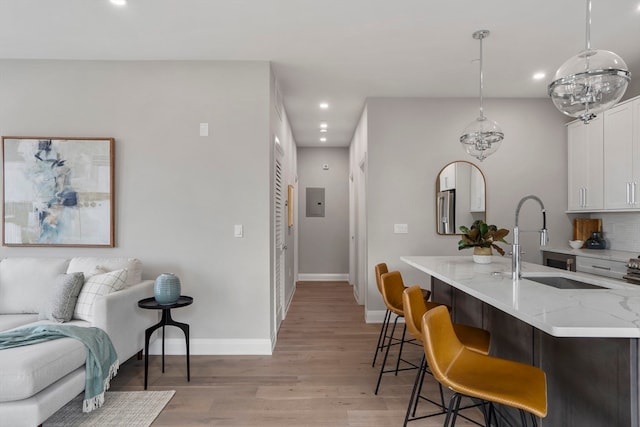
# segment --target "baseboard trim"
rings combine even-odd
[[[366,310],[365,313],[365,323],[383,323],[386,314],[386,310]],[[398,323],[404,323],[404,318],[402,317],[398,319]],[[395,315],[392,315],[391,319],[392,321],[395,319]]]
[[[349,281],[349,273],[344,274],[298,274],[298,280],[301,281]]]
[[[272,355],[272,341],[269,339],[192,339],[190,341],[190,355]],[[167,338],[165,341],[165,355],[186,355],[186,350],[184,338]],[[150,345],[149,352],[150,355],[162,355],[162,339],[158,338]]]

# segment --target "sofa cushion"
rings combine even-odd
[[[56,276],[65,272],[69,263],[69,259],[55,258],[12,258],[4,258],[0,263],[0,313],[5,314],[30,313],[39,313],[49,292],[49,288],[54,283]]]
[[[87,277],[98,266],[107,271],[121,270],[126,268],[128,272],[126,282],[127,287],[142,281],[142,262],[135,258],[115,257],[111,258],[93,257],[73,257],[70,262],[66,273],[77,272],[83,272]]]
[[[0,402],[14,401],[24,399],[34,395],[74,370],[84,365],[86,360],[86,351],[84,345],[81,341],[71,338],[61,338],[36,344],[4,349],[0,353]]]
[[[74,318],[93,322],[93,305],[96,298],[119,290],[125,287],[126,279],[128,274],[127,269],[123,269],[101,274],[95,274],[87,278],[80,292],[74,312]]]
[[[38,320],[38,314],[0,314],[0,331],[5,331],[11,329],[29,324]]]
[[[57,276],[54,284],[51,289],[40,315],[40,319],[46,319],[58,322],[67,322],[72,319],[79,294],[84,284],[84,275],[81,271],[76,273],[62,274]]]

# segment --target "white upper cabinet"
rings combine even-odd
[[[456,163],[452,163],[445,167],[440,174],[440,191],[450,190],[456,188]]]
[[[470,212],[485,212],[485,183],[484,178],[482,174],[479,169],[473,167],[471,168],[470,185],[471,190],[470,193]]]
[[[633,209],[640,209],[640,200],[638,200],[638,184],[640,180],[640,142],[638,137],[634,135],[634,115],[637,128],[639,100],[627,102],[616,106],[604,113],[604,209],[610,210]]]
[[[603,209],[603,153],[604,139],[602,114],[587,124],[578,121],[568,124],[568,211],[590,211]]]

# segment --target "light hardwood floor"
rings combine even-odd
[[[272,356],[191,356],[191,382],[186,381],[185,356],[166,356],[165,374],[161,373],[160,356],[150,356],[149,377],[149,390],[176,390],[176,394],[152,426],[168,426],[283,427],[287,426],[376,427],[402,426],[416,371],[401,371],[398,375],[384,374],[378,396],[374,392],[382,356],[378,357],[375,369],[370,365],[381,325],[364,323],[364,308],[356,304],[350,284],[343,282],[299,282],[291,306],[278,334],[277,346]],[[143,390],[144,362],[133,358],[123,364],[110,386],[113,391]],[[439,416],[410,422],[409,427],[441,426],[445,418]],[[420,346],[408,346],[403,353],[408,360],[420,361],[422,350]],[[434,378],[426,376],[424,394],[438,396]],[[421,412],[435,411],[434,407],[421,402]],[[460,418],[457,426],[474,425]],[[176,320],[181,320],[177,311]]]

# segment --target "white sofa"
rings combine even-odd
[[[119,361],[123,363],[143,349],[145,330],[158,321],[158,311],[138,308],[137,301],[153,295],[153,280],[142,281],[142,263],[134,258],[112,258],[78,257],[69,259],[59,258],[5,258],[0,261],[0,331],[41,323],[52,323],[55,319],[44,319],[43,307],[47,306],[54,284],[61,274],[80,272],[84,273],[84,289],[88,290],[88,279],[103,277],[110,278],[117,276],[121,281],[118,290],[110,289],[111,293],[79,296],[90,303],[85,309],[84,320],[78,318],[77,307],[69,324],[100,327],[107,332],[117,352]],[[0,426],[37,426],[85,389],[85,351],[83,343],[71,338],[63,338],[31,345],[0,350]]]

